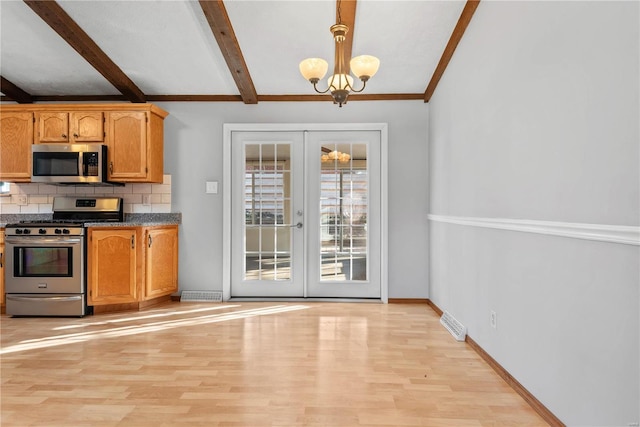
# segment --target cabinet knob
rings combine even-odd
[[[76,133],[73,134],[74,138],[78,138],[78,134]]]
[[[148,235],[148,247],[150,248],[152,245],[152,236],[150,235]]]
[[[131,240],[131,248],[134,249],[135,247],[135,235],[132,235]]]
[[[112,175],[113,171],[113,163],[111,160],[109,167],[109,171]]]
[[[63,137],[61,138],[67,138],[67,135],[65,134],[60,135]]]

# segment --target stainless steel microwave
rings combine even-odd
[[[107,183],[107,146],[103,144],[33,144],[32,149],[32,182],[94,184]]]

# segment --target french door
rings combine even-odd
[[[230,252],[229,297],[269,298],[274,297],[303,298],[382,298],[384,267],[382,247],[383,228],[382,201],[381,130],[360,130],[268,131],[239,130],[230,132]]]

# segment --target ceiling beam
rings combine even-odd
[[[424,94],[424,102],[429,102],[434,92],[456,49],[458,44],[462,37],[473,15],[479,4],[480,0],[467,0],[460,17],[453,31],[451,36]]]
[[[33,99],[31,95],[20,88],[10,81],[0,75],[0,91],[5,95],[15,101],[19,103],[33,103]]]
[[[222,0],[200,0],[199,2],[213,34],[218,44],[224,58],[237,86],[243,101],[246,104],[257,104],[258,97],[247,66],[225,7]]]
[[[349,27],[349,31],[347,33],[343,43],[345,63],[345,71],[348,75],[350,71],[350,61],[352,54],[353,38],[355,31],[355,20],[357,1],[355,0],[337,0],[336,5],[336,22],[345,24]]]
[[[62,8],[56,1],[23,0],[27,5],[72,47],[131,102],[140,103],[146,102],[145,95],[129,78],[101,49],[86,33]]]
[[[355,101],[386,101],[409,100],[423,100],[423,93],[403,93],[381,94],[364,94],[354,93],[349,95],[348,102]],[[259,102],[309,102],[334,101],[330,94],[322,95],[300,95],[289,94],[285,95],[259,95]]]
[[[176,94],[172,95],[147,95],[147,102],[243,102],[241,95],[185,95]],[[73,102],[109,102],[128,101],[121,95],[34,95],[32,98],[33,102],[54,102],[58,103]],[[266,95],[258,95],[258,102],[333,102],[333,98],[329,95],[301,94],[268,94]],[[348,101],[397,101],[416,100],[423,101],[424,93],[405,93],[373,94],[355,93],[348,96]],[[0,101],[10,101],[15,100],[7,96],[0,96]]]

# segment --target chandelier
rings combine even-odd
[[[322,147],[322,151],[321,160],[322,163],[333,162],[337,161],[341,163],[348,163],[351,158],[350,154],[338,151],[339,150],[332,150]]]
[[[349,67],[346,65],[348,60],[344,54],[344,42],[349,29],[347,25],[341,23],[340,8],[340,2],[338,2],[338,23],[330,27],[330,31],[333,35],[335,42],[335,57],[334,72],[328,80],[328,86],[326,90],[320,91],[317,86],[318,82],[326,75],[328,68],[328,63],[324,59],[318,58],[308,58],[299,63],[299,67],[300,71],[304,78],[310,81],[313,85],[315,91],[322,94],[330,92],[334,100],[340,107],[347,102],[347,98],[350,92],[358,93],[363,91],[366,86],[366,82],[375,75],[379,67],[380,63],[379,59],[373,56],[367,55],[361,55],[350,60],[349,64],[351,72],[364,83],[358,91],[353,87],[353,79],[349,74]]]

